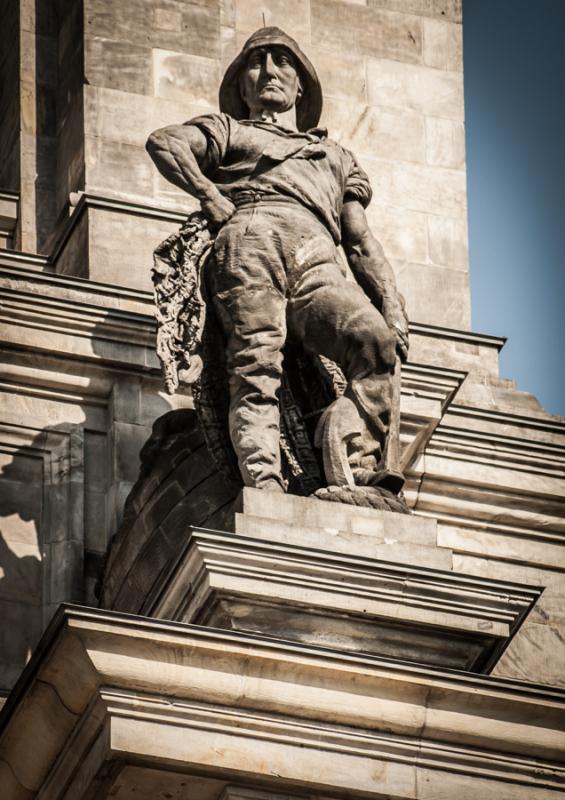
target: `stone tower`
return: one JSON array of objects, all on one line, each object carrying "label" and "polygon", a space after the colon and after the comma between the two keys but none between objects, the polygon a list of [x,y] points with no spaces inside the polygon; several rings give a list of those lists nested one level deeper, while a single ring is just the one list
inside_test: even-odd
[{"label": "stone tower", "polygon": [[[0,783],[7,798],[171,797],[186,800],[272,800],[339,798],[558,798],[565,782],[564,461],[565,426],[498,374],[498,354],[505,340],[471,331],[466,222],[461,1],[445,0],[59,0],[50,4],[23,0],[1,3],[0,192],[0,279],[2,283],[2,483],[0,511],[0,690],[7,699],[0,720]],[[153,129],[217,109],[217,91],[224,68],[262,21],[287,29],[311,56],[324,88],[323,122],[333,137],[356,152],[374,187],[369,220],[392,263],[412,320],[410,357],[402,372],[401,440],[410,518],[303,498],[250,491],[220,499],[209,474],[193,467],[199,439],[173,423],[193,408],[189,391],[165,395],[156,358],[150,274],[151,252],[196,206],[157,175],[143,147]],[[95,591],[112,535],[118,548],[103,611]]]}]

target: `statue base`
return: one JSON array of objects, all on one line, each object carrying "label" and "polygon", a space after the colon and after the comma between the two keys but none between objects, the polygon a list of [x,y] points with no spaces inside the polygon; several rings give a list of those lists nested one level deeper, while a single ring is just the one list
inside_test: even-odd
[{"label": "statue base", "polygon": [[[453,573],[452,551],[437,544],[436,521],[359,502],[370,495],[380,501],[387,492],[369,487],[327,488],[315,498],[240,487],[226,480],[215,467],[192,412],[176,412],[160,421],[143,451],[141,476],[128,499],[123,525],[112,543],[101,592],[102,608],[313,645],[477,672],[490,669],[536,598],[523,587]],[[389,492],[388,502],[402,502]]]},{"label": "statue base", "polygon": [[436,545],[436,520],[396,514],[319,500],[244,488],[225,521],[228,530],[218,531],[190,528],[183,551],[147,612],[155,617],[358,653],[365,653],[437,666],[482,672],[494,662],[534,598],[524,598],[523,590],[469,577],[464,579],[451,571],[451,552]]}]

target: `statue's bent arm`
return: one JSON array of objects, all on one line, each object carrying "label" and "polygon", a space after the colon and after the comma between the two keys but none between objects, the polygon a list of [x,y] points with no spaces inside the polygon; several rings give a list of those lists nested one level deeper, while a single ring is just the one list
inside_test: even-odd
[{"label": "statue's bent arm", "polygon": [[158,169],[165,178],[200,201],[204,213],[213,227],[218,227],[229,219],[235,211],[233,204],[219,192],[217,186],[204,175],[200,168],[200,164],[204,158],[207,148],[207,139],[200,129],[189,124],[169,126],[158,130],[149,136],[146,146],[148,152]]},{"label": "statue's bent arm", "polygon": [[408,351],[408,321],[402,295],[398,292],[393,272],[381,245],[373,235],[369,227],[364,208],[358,200],[345,202],[341,215],[342,245],[349,264],[357,281],[375,306],[382,314],[388,325],[395,334],[397,341],[397,349],[402,360],[406,360]]}]

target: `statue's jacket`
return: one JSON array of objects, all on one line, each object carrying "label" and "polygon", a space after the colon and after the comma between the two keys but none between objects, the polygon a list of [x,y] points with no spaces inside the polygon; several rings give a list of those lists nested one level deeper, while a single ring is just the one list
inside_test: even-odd
[{"label": "statue's jacket", "polygon": [[314,213],[326,227],[337,245],[340,241],[340,219],[343,203],[349,200],[357,200],[365,207],[369,204],[372,193],[367,175],[358,164],[352,153],[328,137],[325,129],[317,128],[304,132],[293,131],[269,122],[243,120],[239,121],[223,113],[203,116],[192,119],[187,124],[198,127],[205,134],[208,144],[206,154],[200,166],[205,175],[237,206],[250,195],[263,196],[277,196],[294,200]]}]

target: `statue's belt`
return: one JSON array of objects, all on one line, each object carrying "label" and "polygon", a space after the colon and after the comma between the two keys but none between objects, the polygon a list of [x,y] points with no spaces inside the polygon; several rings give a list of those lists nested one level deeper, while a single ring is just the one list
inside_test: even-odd
[{"label": "statue's belt", "polygon": [[296,198],[289,195],[283,195],[279,193],[265,192],[258,190],[244,190],[229,196],[229,198],[236,207],[237,211],[247,209],[256,209],[264,205],[283,205],[300,209],[316,219],[331,234],[327,224],[322,215]]}]

